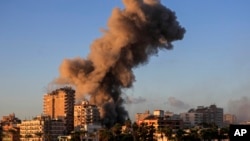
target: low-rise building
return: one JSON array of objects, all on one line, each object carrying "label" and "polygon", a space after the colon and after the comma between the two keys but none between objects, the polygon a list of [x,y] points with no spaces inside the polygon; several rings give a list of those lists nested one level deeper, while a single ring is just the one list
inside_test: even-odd
[{"label": "low-rise building", "polygon": [[16,117],[14,113],[10,114],[6,116],[3,116],[0,122],[1,129],[1,133],[0,134],[4,135],[1,137],[2,141],[19,141],[19,134],[20,130],[19,129],[19,125],[21,122],[21,120],[20,119]]},{"label": "low-rise building", "polygon": [[74,107],[74,123],[75,129],[85,127],[83,126],[90,125],[96,125],[100,124],[100,113],[98,107],[95,105],[90,104],[87,100],[85,100],[80,103],[81,104],[76,104]]},{"label": "low-rise building", "polygon": [[38,116],[30,120],[24,120],[20,125],[20,136],[21,141],[39,141],[44,140],[57,141],[57,139],[59,135],[63,135],[65,132],[65,126],[63,120],[57,119],[52,119],[48,116]]},{"label": "low-rise building", "polygon": [[148,110],[143,113],[137,113],[135,116],[135,122],[139,125],[142,123],[145,118],[151,115],[149,110]]},{"label": "low-rise building", "polygon": [[237,119],[235,115],[231,114],[224,114],[223,118],[224,126],[229,126],[231,124],[236,124],[237,123]]},{"label": "low-rise building", "polygon": [[153,115],[150,115],[146,117],[145,118],[140,120],[142,124],[143,123],[146,123],[148,125],[153,125],[155,128],[157,130],[161,128],[170,127],[168,128],[175,129],[179,129],[183,128],[183,120],[178,116],[174,114],[172,116],[166,115],[164,115],[164,111],[162,110],[155,110]]}]

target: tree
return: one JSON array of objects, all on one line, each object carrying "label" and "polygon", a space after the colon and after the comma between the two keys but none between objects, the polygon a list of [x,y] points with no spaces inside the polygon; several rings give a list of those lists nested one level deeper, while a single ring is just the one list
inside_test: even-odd
[{"label": "tree", "polygon": [[168,140],[172,140],[173,138],[173,132],[172,128],[168,127],[164,127],[162,131],[163,131],[163,132],[167,138]]},{"label": "tree", "polygon": [[200,141],[200,137],[198,133],[198,129],[191,128],[188,132],[185,133],[183,137],[182,136],[183,141]]},{"label": "tree", "polygon": [[109,129],[105,128],[106,129],[99,130],[99,141],[113,141],[114,139],[114,137],[112,133]]},{"label": "tree", "polygon": [[181,129],[179,129],[176,131],[176,134],[175,138],[179,141],[179,140],[183,140],[183,138],[185,133],[186,132]]},{"label": "tree", "polygon": [[111,129],[112,132],[114,136],[115,140],[119,140],[120,136],[122,131],[121,132],[122,128],[121,125],[118,123],[116,123]]}]

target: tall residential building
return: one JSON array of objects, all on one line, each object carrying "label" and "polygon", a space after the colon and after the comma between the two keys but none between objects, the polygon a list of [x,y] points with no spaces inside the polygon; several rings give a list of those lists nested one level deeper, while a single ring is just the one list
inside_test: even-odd
[{"label": "tall residential building", "polygon": [[87,100],[83,100],[81,104],[76,104],[74,107],[74,125],[76,128],[79,127],[84,127],[85,125],[96,124],[100,124],[100,113],[98,107],[95,105],[90,104]]},{"label": "tall residential building", "polygon": [[66,87],[58,89],[57,89],[53,91],[50,93],[44,95],[44,99],[43,112],[44,114],[49,116],[53,119],[62,119],[65,123],[66,129],[66,133],[68,134],[72,131],[74,130],[74,112],[75,94],[75,90],[74,90],[70,87]]},{"label": "tall residential building", "polygon": [[217,126],[222,127],[223,125],[223,108],[220,108],[215,105],[210,105],[209,107],[199,106],[197,108],[195,111],[195,112],[200,113],[204,114],[203,115],[203,122],[206,123],[216,124]]}]

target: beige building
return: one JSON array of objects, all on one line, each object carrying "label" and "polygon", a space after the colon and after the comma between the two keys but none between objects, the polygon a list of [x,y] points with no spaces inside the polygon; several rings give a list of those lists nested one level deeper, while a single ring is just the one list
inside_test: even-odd
[{"label": "beige building", "polygon": [[44,95],[44,97],[43,102],[44,100],[43,108],[43,112],[44,114],[49,116],[53,119],[62,119],[65,123],[66,129],[66,133],[68,134],[72,131],[74,130],[74,110],[75,94],[75,90],[74,90],[70,87],[65,87],[53,91],[50,93]]},{"label": "beige building", "polygon": [[235,115],[231,114],[224,114],[223,119],[224,125],[227,126],[230,124],[235,124],[237,121],[237,119]]},{"label": "beige building", "polygon": [[100,124],[100,113],[98,107],[95,105],[90,104],[87,100],[83,100],[81,104],[76,104],[74,107],[74,124],[75,128],[81,127],[85,127],[83,126],[93,124],[97,125]]},{"label": "beige building", "polygon": [[64,123],[62,120],[58,120],[52,119],[48,116],[38,116],[30,120],[24,120],[20,125],[20,140],[23,141],[45,141],[43,140],[57,141],[58,136],[63,135],[65,131],[65,128]]},{"label": "beige building", "polygon": [[137,113],[135,116],[135,120],[137,121],[134,121],[138,124],[142,123],[145,118],[151,115],[149,110],[148,110],[143,113]]}]

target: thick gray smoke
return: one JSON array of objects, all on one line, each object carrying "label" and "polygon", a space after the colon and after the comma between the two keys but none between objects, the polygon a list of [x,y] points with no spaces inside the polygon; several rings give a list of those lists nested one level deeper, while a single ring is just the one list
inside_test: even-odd
[{"label": "thick gray smoke", "polygon": [[93,42],[91,46],[91,51],[86,59],[81,58],[69,59],[64,60],[60,67],[60,76],[57,80],[58,83],[68,83],[76,86],[77,98],[83,97],[86,95],[90,95],[90,102],[99,106],[102,107],[101,116],[105,125],[110,126],[117,122],[121,123],[128,117],[128,113],[123,107],[124,101],[121,96],[123,88],[127,88],[131,87],[135,79],[132,69],[148,62],[150,56],[154,55],[161,49],[173,49],[172,41],[179,40],[183,38],[185,31],[185,29],[180,26],[176,19],[175,13],[169,9],[161,5],[160,1],[154,0],[122,0],[126,8],[122,10],[116,7],[113,11],[108,23],[108,29],[105,31],[103,36]]}]

